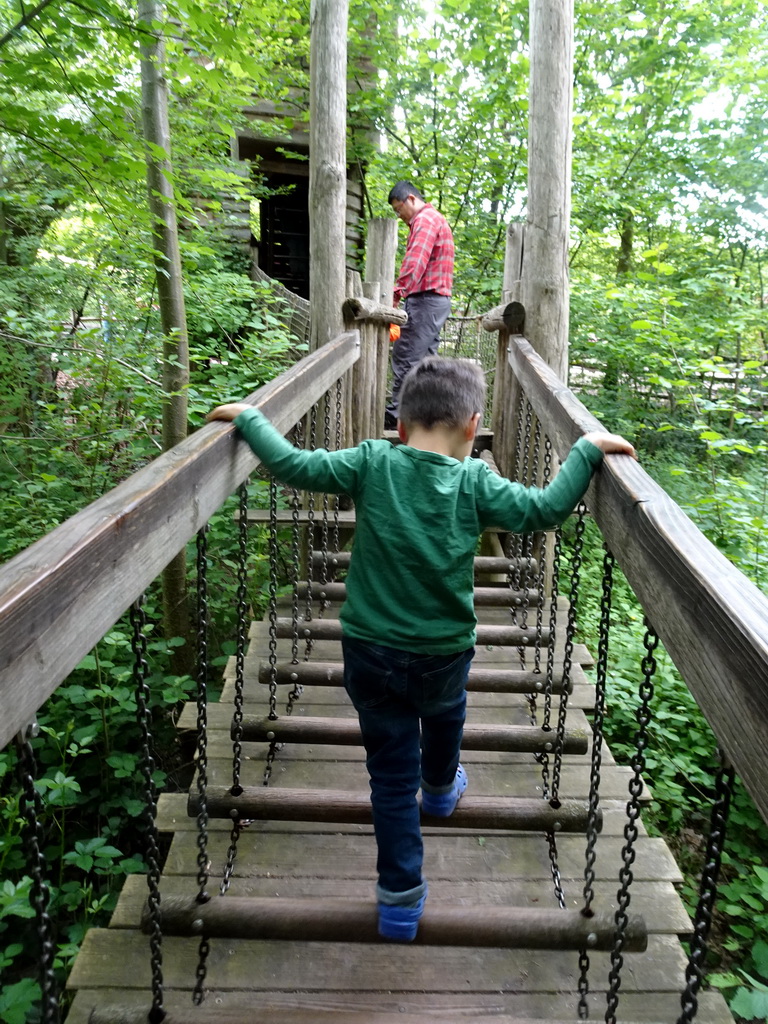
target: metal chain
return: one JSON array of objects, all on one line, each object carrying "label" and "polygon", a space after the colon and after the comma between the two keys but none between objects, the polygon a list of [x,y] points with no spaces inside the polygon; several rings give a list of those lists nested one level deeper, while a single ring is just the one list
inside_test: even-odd
[{"label": "metal chain", "polygon": [[148,903],[150,927],[150,961],[152,981],[152,1005],[149,1016],[150,1024],[157,1024],[165,1018],[162,964],[162,930],[160,920],[160,863],[159,838],[156,826],[157,804],[153,775],[155,763],[152,751],[151,722],[149,706],[150,690],[148,685],[149,669],[147,653],[146,617],[144,612],[142,595],[130,608],[130,618],[132,629],[133,677],[136,696],[136,719],[140,730],[142,755],[141,766],[145,790],[144,815],[146,827],[145,852],[147,867]]},{"label": "metal chain", "polygon": [[[543,532],[540,536],[538,567],[538,571],[535,577],[536,591],[536,614],[534,656],[533,672],[539,673],[541,666],[541,654],[543,643],[543,619],[545,603],[546,566],[547,562],[547,534]],[[545,435],[542,477],[542,486],[547,487],[551,474],[552,448],[549,438]],[[535,442],[535,479],[538,479],[540,441],[541,429],[537,420]]]},{"label": "metal chain", "polygon": [[550,863],[550,868],[553,884],[555,897],[560,909],[566,909],[566,902],[559,867],[556,834],[553,830],[546,833],[547,838]]},{"label": "metal chain", "polygon": [[[296,666],[299,661],[298,653],[299,649],[299,589],[300,533],[299,512],[300,500],[298,491],[294,489],[292,493],[292,529],[291,562],[290,572],[292,587],[292,631],[291,664]],[[291,673],[294,684],[288,696],[285,710],[287,715],[292,714],[295,703],[301,696],[304,689],[298,682],[297,674]]]},{"label": "metal chain", "polygon": [[[604,553],[598,649],[596,671],[595,698],[592,732],[592,748],[585,864],[584,904],[581,914],[586,917],[593,916],[592,906],[594,895],[598,811],[601,776],[602,746],[606,699],[608,649],[615,560],[611,552],[606,549]],[[589,991],[588,978],[590,961],[586,948],[579,951],[579,997],[578,1011],[580,1019],[587,1019],[589,1015],[587,996]]]},{"label": "metal chain", "polygon": [[720,766],[716,776],[709,835],[700,886],[699,898],[695,915],[688,964],[686,968],[686,985],[681,997],[682,1012],[676,1024],[689,1024],[695,1019],[698,1008],[698,995],[703,979],[708,940],[717,893],[718,880],[725,841],[726,827],[735,778],[734,768],[727,762],[720,751]]},{"label": "metal chain", "polygon": [[[313,590],[314,568],[314,520],[315,500],[313,492],[308,492],[308,517],[307,538],[308,560],[307,594],[305,610],[305,621],[310,622],[313,617]],[[317,406],[312,407],[310,418],[309,450],[314,450],[316,446]],[[313,646],[312,637],[307,637],[305,647],[305,661],[309,660]]]},{"label": "metal chain", "polygon": [[636,857],[635,845],[638,835],[637,820],[640,815],[639,799],[643,786],[642,774],[645,767],[645,752],[648,742],[648,728],[651,718],[650,707],[654,692],[653,679],[656,667],[655,651],[660,639],[646,621],[646,631],[643,642],[646,652],[642,661],[643,678],[639,688],[640,705],[636,713],[638,728],[635,738],[635,752],[633,762],[633,775],[629,783],[630,799],[627,804],[627,822],[624,829],[625,843],[622,852],[623,863],[619,875],[620,886],[617,896],[617,909],[615,915],[615,936],[610,958],[611,964],[608,981],[607,1007],[605,1018],[606,1024],[616,1024],[616,1014],[623,962],[623,951],[625,934],[628,921],[627,909],[630,902],[630,888],[633,878],[632,865]]},{"label": "metal chain", "polygon": [[577,509],[577,517],[571,560],[571,582],[563,659],[562,691],[560,697],[554,756],[552,780],[552,794],[551,801],[555,804],[559,799],[559,789],[561,772],[568,699],[570,687],[570,677],[580,589],[580,572],[583,554],[586,506],[581,501]]},{"label": "metal chain", "polygon": [[[339,378],[336,383],[336,425],[335,448],[337,451],[341,449],[342,431],[342,378]],[[337,553],[340,548],[339,516],[340,508],[340,495],[334,495],[333,517],[332,550]]]},{"label": "metal chain", "polygon": [[[562,533],[559,527],[555,532],[555,538],[553,556],[551,599],[549,624],[550,632],[550,643],[547,649],[547,661],[544,692],[544,707],[542,727],[543,731],[551,731],[552,700],[554,680],[554,658],[555,650],[554,639],[556,635],[557,617],[557,606],[559,595],[559,581]],[[549,758],[547,752],[536,756],[542,766],[542,794],[544,799],[549,799],[550,795],[549,780]]]},{"label": "metal chain", "polygon": [[[239,488],[238,558],[236,603],[237,621],[235,664],[235,689],[232,733],[233,749],[232,786],[229,793],[235,798],[243,793],[241,782],[245,659],[245,651],[247,640],[247,623],[248,603],[247,599],[248,535],[247,510],[248,506],[248,488],[246,480]],[[219,894],[224,895],[230,887],[243,823],[237,810],[230,811],[233,822]]]},{"label": "metal chain", "polygon": [[[277,485],[273,476],[270,480],[269,535],[269,676],[269,720],[274,721],[278,719],[277,708],[277,591],[278,587],[277,568],[278,549],[277,538]],[[275,740],[271,740],[267,753],[263,779],[263,785],[268,787],[278,746]]]},{"label": "metal chain", "polygon": [[44,811],[41,798],[35,787],[37,768],[31,741],[38,733],[38,726],[36,721],[16,737],[18,755],[17,776],[21,792],[19,804],[20,816],[26,820],[25,840],[28,868],[31,879],[30,902],[35,912],[39,954],[38,966],[41,991],[41,1004],[40,1019],[43,1024],[59,1024],[59,1010],[54,969],[55,948],[53,923],[48,910],[50,899],[50,890],[46,882],[47,865],[44,853],[45,834],[42,823]]},{"label": "metal chain", "polygon": [[[329,494],[323,491],[322,502],[321,551],[322,555],[321,583],[325,586],[329,581],[328,557],[329,517]],[[326,450],[330,449],[331,432],[330,417],[330,396],[327,392],[323,401],[324,422],[323,427],[324,446]],[[321,601],[320,615],[322,618],[327,602],[323,597]]]},{"label": "metal chain", "polygon": [[[210,897],[206,889],[209,869],[207,846],[208,815],[207,804],[207,690],[208,664],[208,597],[207,574],[207,524],[197,533],[197,682],[197,786],[199,801],[197,821],[197,862],[198,868],[197,879],[199,890],[195,901],[200,904],[208,902]],[[203,987],[207,969],[207,958],[211,947],[203,934],[199,946],[195,985],[192,997],[194,1005],[200,1005],[204,996]]]}]

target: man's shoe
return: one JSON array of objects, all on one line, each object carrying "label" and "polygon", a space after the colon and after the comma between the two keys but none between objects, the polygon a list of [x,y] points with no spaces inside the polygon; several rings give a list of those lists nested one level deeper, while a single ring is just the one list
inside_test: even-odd
[{"label": "man's shoe", "polygon": [[411,942],[415,939],[427,896],[426,890],[424,894],[414,906],[393,905],[378,903],[379,920],[378,927],[379,935],[388,940],[400,942]]},{"label": "man's shoe", "polygon": [[447,793],[441,794],[433,794],[422,790],[422,812],[431,816],[442,817],[449,817],[455,809],[459,800],[467,787],[468,781],[466,773],[461,764],[459,764],[457,770],[453,789]]}]

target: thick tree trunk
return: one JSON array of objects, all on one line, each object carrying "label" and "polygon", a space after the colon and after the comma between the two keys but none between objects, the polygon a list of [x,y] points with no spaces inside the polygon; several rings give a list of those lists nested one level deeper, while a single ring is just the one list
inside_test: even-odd
[{"label": "thick tree trunk", "polygon": [[569,307],[568,260],[572,147],[571,136],[573,63],[573,0],[530,0],[530,73],[528,207],[520,298],[526,310],[526,335],[539,353],[563,380],[567,380]]},{"label": "thick tree trunk", "polygon": [[348,0],[312,0],[310,13],[311,29],[310,54],[310,155],[309,198],[310,230],[310,350],[315,351],[343,330],[342,306],[346,296],[346,122]]},{"label": "thick tree trunk", "polygon": [[[163,449],[168,450],[187,437],[187,389],[189,378],[189,353],[176,215],[172,181],[171,146],[168,116],[168,93],[163,39],[157,28],[163,17],[162,5],[156,0],[139,0],[139,17],[144,29],[141,34],[142,113],[146,150],[148,200],[151,217],[157,291],[163,337]],[[164,628],[167,637],[181,636],[188,640],[186,646],[175,649],[175,671],[188,672],[192,665],[192,647],[186,588],[186,550],[181,550],[170,563],[163,574]]]}]

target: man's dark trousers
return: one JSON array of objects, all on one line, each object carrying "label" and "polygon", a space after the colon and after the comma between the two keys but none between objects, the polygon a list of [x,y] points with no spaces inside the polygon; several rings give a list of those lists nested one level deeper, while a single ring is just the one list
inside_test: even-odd
[{"label": "man's dark trousers", "polygon": [[391,402],[387,409],[387,413],[396,419],[398,414],[399,402],[399,392],[404,378],[409,370],[428,355],[436,355],[440,332],[450,313],[451,297],[431,292],[423,292],[408,296],[404,303],[404,309],[408,316],[408,321],[401,329],[400,338],[394,343],[392,352],[393,388]]}]

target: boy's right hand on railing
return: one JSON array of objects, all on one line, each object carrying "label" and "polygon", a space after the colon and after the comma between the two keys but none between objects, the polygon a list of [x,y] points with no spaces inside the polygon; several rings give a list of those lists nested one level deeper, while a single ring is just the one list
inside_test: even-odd
[{"label": "boy's right hand on railing", "polygon": [[586,439],[596,446],[605,454],[626,454],[637,460],[638,456],[632,444],[619,435],[599,432],[595,432],[585,435]]},{"label": "boy's right hand on railing", "polygon": [[247,409],[253,407],[243,403],[229,403],[217,407],[207,414],[206,418],[206,422],[210,422],[215,420],[232,421],[242,412]]}]

